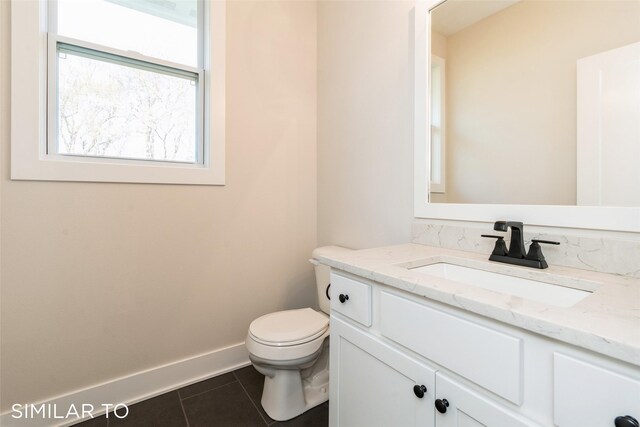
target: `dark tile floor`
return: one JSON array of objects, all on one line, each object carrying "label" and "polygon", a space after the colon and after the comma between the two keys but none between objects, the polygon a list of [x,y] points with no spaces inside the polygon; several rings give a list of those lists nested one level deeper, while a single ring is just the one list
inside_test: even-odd
[{"label": "dark tile floor", "polygon": [[328,427],[328,402],[321,405],[289,421],[279,422],[272,420],[262,409],[260,402],[264,377],[251,366],[244,368],[191,385],[130,406],[127,418],[119,419],[112,414],[95,418],[75,425],[79,427],[198,427],[202,426],[221,427],[249,427],[276,426],[305,427]]}]

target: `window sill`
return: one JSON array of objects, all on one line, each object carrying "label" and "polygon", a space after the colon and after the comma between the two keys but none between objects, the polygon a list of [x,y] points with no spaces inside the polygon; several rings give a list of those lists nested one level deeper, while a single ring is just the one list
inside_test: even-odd
[{"label": "window sill", "polygon": [[220,166],[214,168],[200,165],[118,160],[86,158],[76,158],[70,159],[63,156],[45,156],[26,162],[24,158],[12,158],[11,180],[66,181],[96,182],[131,183],[179,184],[188,185],[225,185],[224,167]]}]

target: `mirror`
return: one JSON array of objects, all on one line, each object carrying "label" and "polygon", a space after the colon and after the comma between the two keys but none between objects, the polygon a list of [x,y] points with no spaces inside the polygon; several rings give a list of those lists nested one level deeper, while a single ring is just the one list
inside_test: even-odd
[{"label": "mirror", "polygon": [[431,10],[430,105],[431,125],[429,203],[640,207],[640,1],[510,0],[448,0]]}]

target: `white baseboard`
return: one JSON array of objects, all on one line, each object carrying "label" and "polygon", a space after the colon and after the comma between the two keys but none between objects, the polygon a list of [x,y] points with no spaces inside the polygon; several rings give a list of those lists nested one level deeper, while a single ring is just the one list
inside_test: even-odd
[{"label": "white baseboard", "polygon": [[[238,344],[129,375],[100,384],[48,399],[37,403],[38,406],[44,403],[46,408],[56,408],[58,416],[63,416],[73,404],[80,413],[82,404],[91,404],[96,410],[91,414],[95,417],[101,415],[105,412],[103,404],[114,404],[123,403],[129,405],[193,383],[249,365],[248,355],[244,342]],[[11,410],[0,415],[0,427],[38,427],[53,426],[57,427],[68,426],[81,421],[74,417],[67,419],[25,418],[23,409],[23,418],[17,419],[11,415],[19,415]]]}]

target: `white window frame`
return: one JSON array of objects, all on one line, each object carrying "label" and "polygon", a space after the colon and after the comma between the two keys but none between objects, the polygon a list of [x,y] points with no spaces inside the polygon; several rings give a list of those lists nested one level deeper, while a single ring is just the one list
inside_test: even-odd
[{"label": "white window frame", "polygon": [[[197,140],[204,142],[198,151],[197,163],[186,163],[60,155],[47,152],[48,135],[55,135],[54,111],[55,93],[52,86],[55,75],[56,42],[61,41],[89,48],[96,47],[89,43],[49,34],[48,27],[52,6],[52,0],[13,0],[11,7],[12,36],[11,63],[11,180],[22,180],[109,182],[212,185],[225,185],[225,25],[226,1],[203,1],[202,19],[206,22],[200,38],[204,46],[203,69],[194,69],[164,61],[165,66],[198,72],[202,104],[198,112],[202,133]],[[143,61],[145,56],[102,47],[98,50]]]}]

